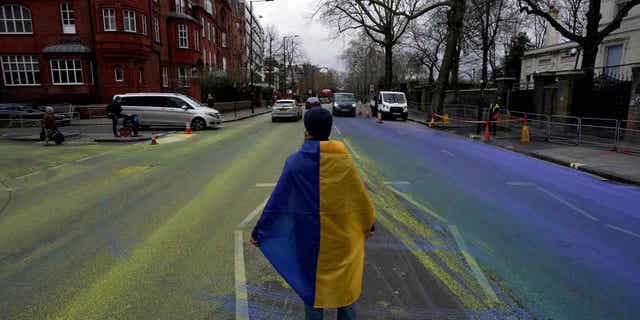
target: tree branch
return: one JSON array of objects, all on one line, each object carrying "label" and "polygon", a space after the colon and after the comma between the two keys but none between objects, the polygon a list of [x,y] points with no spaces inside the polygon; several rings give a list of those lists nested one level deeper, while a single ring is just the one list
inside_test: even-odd
[{"label": "tree branch", "polygon": [[[580,44],[584,44],[585,38],[583,37],[572,33],[561,25],[561,24],[548,13],[540,9],[540,7],[532,0],[521,0],[526,3],[528,7],[524,6],[520,6],[520,10],[525,12],[528,14],[533,14],[539,16],[543,18],[550,23],[550,25],[567,38]],[[633,1],[639,1],[635,0]]]},{"label": "tree branch", "polygon": [[604,28],[598,32],[598,40],[602,41],[601,40],[613,31],[620,27],[622,20],[634,6],[640,4],[640,0],[628,0],[624,5],[618,12],[612,21]]}]

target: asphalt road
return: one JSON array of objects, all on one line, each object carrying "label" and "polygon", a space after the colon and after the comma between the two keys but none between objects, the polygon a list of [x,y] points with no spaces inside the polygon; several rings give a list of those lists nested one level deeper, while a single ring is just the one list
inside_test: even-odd
[{"label": "asphalt road", "polygon": [[[301,319],[302,303],[255,249],[247,243],[248,232],[279,174],[285,158],[302,144],[302,122],[272,123],[267,115],[226,125],[223,129],[163,138],[157,146],[142,144],[123,146],[104,145],[47,147],[0,142],[1,153],[10,155],[0,161],[0,319],[238,319],[245,311],[253,319]],[[638,210],[639,189],[607,183],[581,173],[409,123],[387,121],[379,126],[370,118],[336,118],[333,138],[344,141],[350,149],[375,203],[378,232],[367,243],[363,295],[357,307],[361,319],[638,319],[640,285],[633,273],[640,269]]]}]

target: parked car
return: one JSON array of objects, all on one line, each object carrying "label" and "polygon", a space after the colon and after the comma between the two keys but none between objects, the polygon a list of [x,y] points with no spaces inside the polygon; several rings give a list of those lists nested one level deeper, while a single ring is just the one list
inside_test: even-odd
[{"label": "parked car", "polygon": [[341,92],[339,93],[334,93],[333,98],[332,113],[335,117],[335,115],[348,115],[352,117],[356,117],[356,107],[357,103],[354,93]]},{"label": "parked car", "polygon": [[[39,125],[39,121],[43,119],[45,112],[39,110],[30,106],[22,104],[16,103],[6,103],[4,104],[0,104],[0,119],[4,120],[21,121],[26,121],[33,125]],[[56,120],[59,126],[60,125],[70,124],[70,119],[68,116],[60,114],[55,114]]]},{"label": "parked car", "polygon": [[122,104],[123,114],[128,116],[137,115],[141,127],[157,127],[161,126],[176,127],[184,127],[189,120],[192,130],[201,130],[212,127],[219,127],[222,120],[222,116],[218,111],[196,101],[185,95],[174,93],[134,93],[113,96],[121,98]]},{"label": "parked car", "polygon": [[302,108],[297,104],[295,100],[285,100],[277,100],[273,108],[272,113],[272,123],[282,119],[287,119],[297,121],[302,118]]},{"label": "parked car", "polygon": [[312,108],[313,107],[321,107],[321,103],[319,99],[316,97],[309,97],[306,101],[305,103],[305,107],[307,110]]},{"label": "parked car", "polygon": [[404,92],[380,91],[372,102],[371,107],[372,115],[377,117],[378,112],[380,112],[382,118],[392,118],[394,119],[400,117],[404,121],[406,121],[408,117],[408,110],[407,101]]}]

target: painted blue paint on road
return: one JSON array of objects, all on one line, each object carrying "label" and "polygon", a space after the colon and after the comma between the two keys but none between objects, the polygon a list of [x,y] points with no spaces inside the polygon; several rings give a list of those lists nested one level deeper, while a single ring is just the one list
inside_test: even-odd
[{"label": "painted blue paint on road", "polygon": [[[335,118],[335,124],[361,156],[371,159],[390,181],[411,181],[411,185],[402,186],[403,190],[457,226],[469,244],[471,253],[498,284],[512,291],[537,318],[570,319],[640,319],[640,277],[637,273],[640,268],[640,240],[632,235],[640,232],[640,189],[599,180],[584,173],[443,132],[429,129],[417,124],[388,121],[378,126],[373,121],[361,118]],[[493,254],[478,254],[489,249]],[[486,248],[477,247],[482,242]]]}]

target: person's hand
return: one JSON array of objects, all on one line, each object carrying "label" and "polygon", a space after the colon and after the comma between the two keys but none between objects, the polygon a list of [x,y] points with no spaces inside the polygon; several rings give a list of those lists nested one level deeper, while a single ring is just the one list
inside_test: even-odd
[{"label": "person's hand", "polygon": [[258,247],[260,246],[260,243],[252,237],[250,239],[250,243],[255,246]]}]

